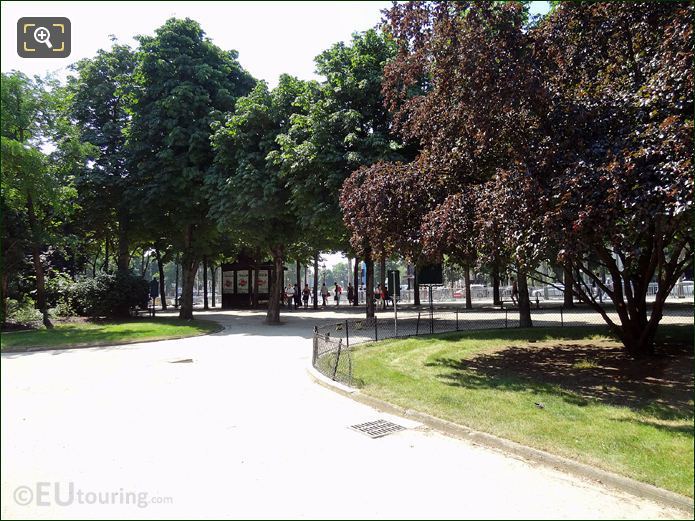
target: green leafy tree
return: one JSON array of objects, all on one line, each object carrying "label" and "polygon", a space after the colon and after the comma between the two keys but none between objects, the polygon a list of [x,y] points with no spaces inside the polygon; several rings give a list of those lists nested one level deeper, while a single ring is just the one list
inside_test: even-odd
[{"label": "green leafy tree", "polygon": [[381,91],[384,66],[395,54],[395,45],[386,35],[372,29],[362,33],[354,33],[350,44],[336,43],[315,58],[317,73],[327,78],[321,83],[311,83],[299,100],[303,112],[293,115],[290,128],[278,138],[281,145],[280,159],[283,173],[292,189],[291,203],[297,212],[309,243],[322,250],[350,250],[349,237],[341,218],[339,206],[340,192],[343,183],[353,170],[380,160],[403,159],[407,153],[402,144],[391,135],[391,122]]},{"label": "green leafy tree", "polygon": [[235,233],[250,247],[272,256],[275,272],[267,314],[267,323],[279,323],[284,279],[283,263],[289,250],[301,240],[301,230],[297,214],[290,204],[291,190],[277,163],[280,146],[277,139],[280,134],[287,131],[293,114],[299,110],[295,102],[303,93],[306,87],[305,83],[290,76],[282,75],[277,87],[271,92],[264,82],[259,82],[249,95],[238,100],[234,112],[230,114],[225,123],[218,126],[213,139],[215,154],[215,168],[207,180],[211,203],[210,216],[219,223],[221,229]]},{"label": "green leafy tree", "polygon": [[248,93],[255,80],[238,64],[236,51],[223,51],[206,38],[199,24],[193,20],[170,19],[151,36],[140,36],[139,61],[136,70],[136,96],[129,145],[132,155],[131,172],[134,182],[129,197],[138,203],[147,227],[159,238],[163,233],[175,241],[176,249],[181,251],[182,283],[180,318],[192,318],[194,278],[203,252],[216,234],[215,225],[208,217],[209,205],[203,182],[212,165],[211,124],[225,112],[233,110],[236,99]]},{"label": "green leafy tree", "polygon": [[[51,80],[31,79],[19,72],[2,75],[2,158],[1,162],[2,176],[2,204],[16,216],[25,215],[30,238],[29,243],[36,281],[36,303],[43,316],[43,322],[46,327],[52,327],[49,317],[46,296],[46,275],[42,255],[56,222],[69,211],[70,203],[74,198],[72,180],[59,162],[51,161],[41,150],[41,146],[51,141],[59,130],[59,117],[60,101],[65,93]],[[5,228],[3,219],[3,236],[13,240],[9,228]]]},{"label": "green leafy tree", "polygon": [[[129,263],[129,225],[133,219],[136,207],[126,193],[130,181],[128,160],[129,154],[126,145],[134,100],[133,76],[136,65],[136,57],[130,46],[114,44],[110,50],[99,50],[95,57],[81,60],[72,67],[78,76],[69,78],[69,90],[71,94],[70,113],[80,130],[82,140],[92,145],[95,153],[91,160],[90,167],[83,170],[76,179],[82,216],[89,223],[93,237],[104,241],[108,245],[112,229],[117,229],[118,241],[117,268],[121,271],[127,271]],[[107,266],[109,254],[107,250],[106,258]]]}]

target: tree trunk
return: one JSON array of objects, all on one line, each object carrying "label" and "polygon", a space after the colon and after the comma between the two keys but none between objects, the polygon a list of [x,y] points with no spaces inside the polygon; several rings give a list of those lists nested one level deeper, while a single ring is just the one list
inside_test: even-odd
[{"label": "tree trunk", "polygon": [[297,260],[296,263],[296,281],[298,290],[301,291],[302,287],[301,282],[301,265],[299,260]]},{"label": "tree trunk", "polygon": [[155,253],[158,267],[161,305],[162,310],[166,310],[167,306],[165,290],[166,287],[164,275],[164,267],[162,261],[160,252],[158,248],[155,248]]},{"label": "tree trunk", "polygon": [[380,284],[382,288],[385,286],[386,282],[386,261],[385,257],[382,257],[380,261]]},{"label": "tree trunk", "polygon": [[209,310],[208,297],[208,268],[207,257],[205,254],[203,257],[203,284],[204,306],[204,310]]},{"label": "tree trunk", "polygon": [[46,328],[52,328],[53,326],[49,318],[45,292],[45,277],[42,263],[40,258],[39,237],[39,228],[31,195],[29,195],[27,201],[27,207],[30,226],[32,234],[31,249],[36,277],[37,297],[37,304],[43,319],[43,323]]},{"label": "tree trunk", "polygon": [[496,260],[492,266],[492,275],[493,297],[493,305],[501,305],[500,292],[500,283],[499,268],[499,264]]},{"label": "tree trunk", "polygon": [[471,287],[470,270],[470,266],[465,264],[464,269],[464,273],[466,300],[466,309],[472,309]]},{"label": "tree trunk", "polygon": [[3,267],[1,275],[0,294],[0,312],[2,315],[2,325],[4,326],[6,322],[7,314],[7,304],[8,286],[9,278],[6,269],[6,265],[7,264],[3,263]]},{"label": "tree trunk", "polygon": [[179,318],[189,320],[193,319],[193,287],[199,263],[192,245],[193,235],[193,226],[189,224],[185,226],[184,237],[184,247],[181,261],[182,273],[182,294],[181,298]]},{"label": "tree trunk", "polygon": [[102,271],[106,273],[110,272],[109,271],[109,255],[110,257],[109,248],[109,238],[108,233],[105,239],[105,257],[104,262],[102,266]]},{"label": "tree trunk", "polygon": [[260,261],[260,254],[257,250],[255,258],[256,258],[254,266],[252,270],[253,272],[253,281],[251,295],[251,305],[253,309],[257,308],[259,304],[258,291],[259,284],[258,277],[259,271],[258,264]]},{"label": "tree trunk", "polygon": [[414,277],[413,279],[414,301],[414,305],[418,306],[421,304],[420,299],[419,287],[418,274],[418,269],[417,265],[414,265],[413,272]]},{"label": "tree trunk", "polygon": [[129,243],[127,230],[129,221],[127,208],[119,208],[118,225],[118,250],[117,267],[118,271],[128,271],[130,259],[129,250]]},{"label": "tree trunk", "polygon": [[175,263],[175,287],[174,306],[177,310],[179,307],[179,274],[180,258],[180,254],[177,253]]},{"label": "tree trunk", "polygon": [[358,307],[359,303],[359,258],[356,256],[354,260],[353,275],[354,296],[353,305]]},{"label": "tree trunk", "polygon": [[370,318],[375,316],[374,286],[374,262],[368,254],[365,258],[367,272],[366,277],[366,288],[365,292],[366,296],[366,317]]},{"label": "tree trunk", "polygon": [[573,287],[573,282],[572,265],[570,261],[566,261],[563,267],[564,303],[564,308],[574,308],[572,285]]},{"label": "tree trunk", "polygon": [[518,297],[519,301],[519,313],[520,327],[532,327],[531,312],[531,308],[528,288],[526,272],[527,271],[519,269],[518,272],[518,289],[519,293]]},{"label": "tree trunk", "polygon": [[649,325],[642,327],[632,321],[627,324],[622,324],[622,331],[620,337],[629,355],[634,358],[642,358],[654,354],[654,340],[656,332],[656,327],[650,327]]},{"label": "tree trunk", "polygon": [[283,257],[284,251],[283,245],[276,245],[271,248],[274,266],[274,277],[271,281],[270,295],[266,319],[266,323],[271,324],[280,324],[280,306],[282,297],[284,282]]},{"label": "tree trunk", "polygon": [[[213,263],[210,267],[211,283],[211,296],[212,298],[211,305],[214,309],[216,306],[216,268]],[[257,279],[257,269],[256,271],[256,281]]]},{"label": "tree trunk", "polygon": [[317,251],[314,256],[314,265],[313,288],[313,309],[318,310],[318,290],[319,276],[318,272],[319,264],[319,254]]}]

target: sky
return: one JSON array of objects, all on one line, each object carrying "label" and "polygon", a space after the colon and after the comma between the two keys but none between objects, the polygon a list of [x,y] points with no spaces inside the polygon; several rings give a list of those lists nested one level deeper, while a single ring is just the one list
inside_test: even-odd
[{"label": "sky", "polygon": [[[150,35],[170,17],[189,17],[199,22],[209,38],[217,45],[225,50],[234,49],[239,52],[239,62],[256,78],[265,80],[273,88],[282,72],[304,79],[322,79],[314,73],[314,57],[336,42],[349,41],[353,32],[366,30],[378,24],[382,18],[381,11],[391,5],[391,1],[247,2],[201,2],[197,1],[177,2],[29,2],[0,2],[1,26],[0,62],[2,73],[17,69],[29,75],[53,73],[62,81],[68,73],[67,67],[82,58],[94,56],[99,49],[111,47],[110,35],[114,35],[120,42],[136,46],[133,36],[141,34]],[[29,16],[57,16],[70,18],[72,28],[72,51],[70,57],[49,59],[21,58],[17,55],[16,42],[17,19]],[[531,13],[545,13],[549,8],[549,2],[532,2]],[[329,267],[343,259],[342,254],[324,256]]]},{"label": "sky", "polygon": [[[110,47],[110,35],[115,35],[120,42],[136,46],[133,36],[140,34],[151,34],[170,17],[189,17],[197,20],[214,43],[224,49],[239,50],[239,61],[254,77],[266,80],[272,87],[276,85],[280,74],[287,73],[303,79],[320,79],[314,72],[314,57],[337,41],[348,41],[354,31],[365,31],[381,21],[381,10],[391,5],[390,1],[280,2],[61,2],[30,2],[12,1],[0,3],[1,15],[1,70],[5,72],[16,69],[30,75],[54,72],[61,79],[65,78],[67,66],[82,58],[93,56],[98,49]],[[18,18],[27,16],[60,16],[69,18],[72,26],[72,53],[68,58],[36,59],[20,58],[16,51],[16,26]],[[548,2],[532,2],[531,13],[548,11]]]},{"label": "sky", "polygon": [[[381,20],[380,10],[389,7],[390,2],[188,2],[1,2],[2,42],[2,72],[17,69],[28,74],[44,74],[48,71],[56,71],[59,78],[65,77],[65,67],[81,58],[93,56],[97,50],[111,46],[109,35],[115,35],[120,42],[135,46],[134,35],[151,34],[170,17],[189,17],[198,21],[209,38],[223,49],[236,49],[239,53],[239,61],[254,77],[265,80],[272,86],[276,85],[280,74],[287,73],[303,79],[315,79],[313,58],[336,42],[349,40],[353,32],[368,30]],[[30,59],[17,57],[16,48],[16,22],[22,16],[63,16],[70,19],[72,27],[72,53],[67,59]]]}]

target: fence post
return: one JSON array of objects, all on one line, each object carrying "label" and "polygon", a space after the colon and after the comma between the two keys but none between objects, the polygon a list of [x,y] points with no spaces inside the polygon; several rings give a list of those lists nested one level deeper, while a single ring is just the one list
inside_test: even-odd
[{"label": "fence post", "polygon": [[560,310],[561,326],[562,327],[564,327],[564,320],[563,313],[563,309],[561,306]]},{"label": "fence post", "polygon": [[349,348],[349,323],[347,319],[345,321],[345,327],[346,343],[346,347]]},{"label": "fence post", "polygon": [[339,361],[341,353],[342,339],[339,339],[338,344],[338,348],[337,352],[335,365],[332,378],[335,382],[335,379],[339,363]]},{"label": "fence post", "polygon": [[421,314],[422,313],[418,312],[418,316],[416,324],[416,336],[420,335],[419,334],[419,326]]},{"label": "fence post", "polygon": [[375,331],[375,341],[378,341],[378,323],[377,318],[378,317],[374,316],[375,326],[374,325]]},{"label": "fence post", "polygon": [[505,328],[509,327],[508,326],[508,312],[505,308]]},{"label": "fence post", "polygon": [[456,310],[456,331],[459,331],[459,315],[458,317],[459,311],[457,307]]},{"label": "fence post", "polygon": [[430,334],[433,334],[433,293],[432,291],[433,287],[430,283],[429,290],[430,311]]},{"label": "fence post", "polygon": [[313,350],[312,357],[312,366],[315,367],[316,365],[317,358],[318,354],[318,327],[314,326]]}]

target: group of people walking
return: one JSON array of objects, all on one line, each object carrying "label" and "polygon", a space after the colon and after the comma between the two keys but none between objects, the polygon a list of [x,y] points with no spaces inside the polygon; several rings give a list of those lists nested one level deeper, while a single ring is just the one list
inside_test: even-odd
[{"label": "group of people walking", "polygon": [[293,307],[298,310],[301,307],[308,308],[310,296],[311,296],[311,290],[307,283],[301,291],[298,285],[294,284],[293,286],[288,286],[285,290],[285,297],[287,302],[287,306],[290,311]]},{"label": "group of people walking", "polygon": [[[288,309],[308,308],[311,299],[313,305],[313,292],[307,283],[301,291],[297,284],[285,288],[285,296]],[[343,289],[338,283],[334,283],[333,298],[336,308],[340,305]],[[324,282],[320,290],[320,296],[322,300],[322,306],[326,308],[331,293]],[[353,286],[349,283],[347,294],[348,302],[352,303],[355,295]]]},{"label": "group of people walking", "polygon": [[[285,295],[288,310],[303,308],[308,308],[311,300],[313,305],[313,292],[307,283],[301,291],[298,284],[286,286]],[[328,301],[332,294],[335,306],[339,308],[344,290],[341,285],[336,282],[331,292],[324,282],[320,290],[320,294],[322,308],[328,306]],[[385,285],[378,285],[373,296],[374,300],[378,302],[383,309],[386,309],[387,301],[392,300]],[[347,293],[348,304],[352,305],[357,297],[357,293],[352,284],[348,284]]]}]

